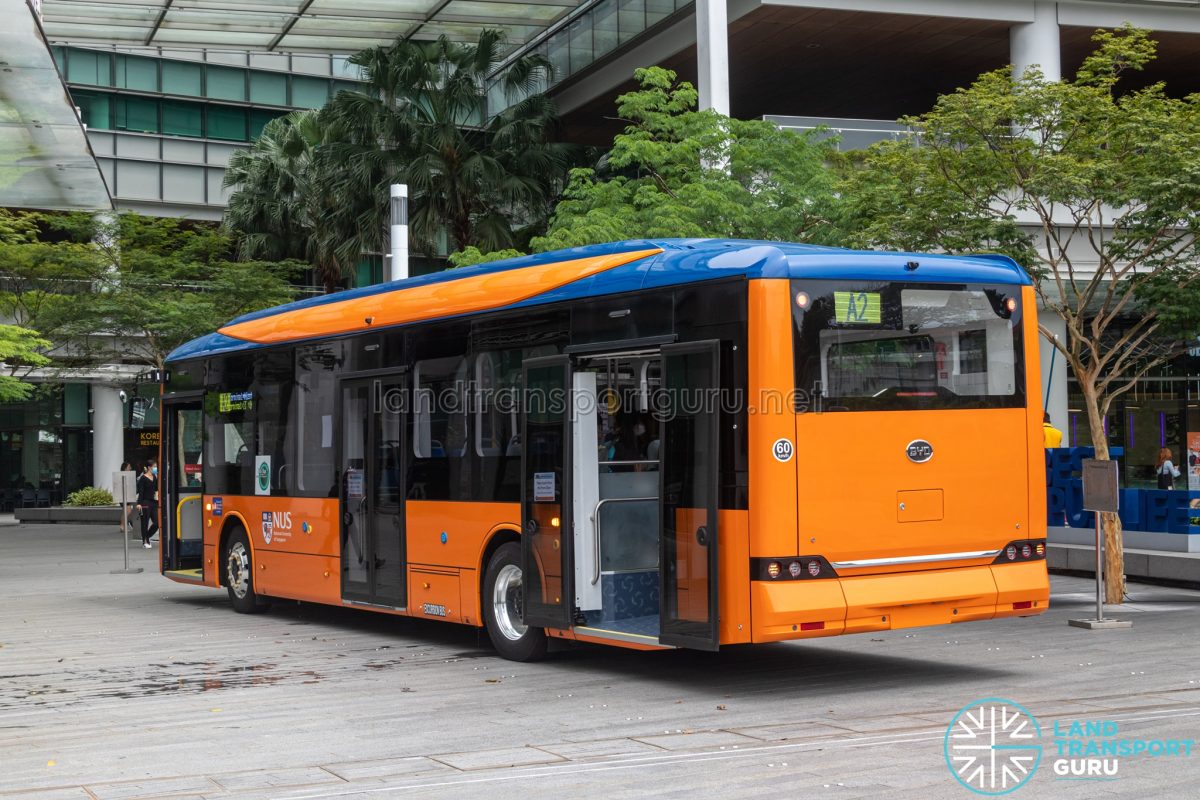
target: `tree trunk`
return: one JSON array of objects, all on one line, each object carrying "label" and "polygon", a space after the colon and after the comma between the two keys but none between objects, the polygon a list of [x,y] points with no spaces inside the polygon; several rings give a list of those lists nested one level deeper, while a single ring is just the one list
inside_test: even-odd
[{"label": "tree trunk", "polygon": [[[1123,531],[1118,513],[1105,512],[1101,515],[1101,527],[1104,540],[1104,565],[1105,603],[1118,604],[1123,602],[1125,591],[1125,577],[1123,543]],[[1080,376],[1077,372],[1091,431],[1091,435],[1096,459],[1110,460],[1107,437],[1099,407],[1099,398],[1092,378]]]}]

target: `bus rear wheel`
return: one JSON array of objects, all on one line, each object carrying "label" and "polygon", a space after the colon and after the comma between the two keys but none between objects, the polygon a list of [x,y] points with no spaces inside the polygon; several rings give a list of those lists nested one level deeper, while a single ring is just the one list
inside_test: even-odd
[{"label": "bus rear wheel", "polygon": [[547,639],[542,628],[526,626],[521,617],[523,578],[519,543],[509,542],[500,546],[493,555],[486,570],[483,591],[483,613],[489,636],[495,648],[502,657],[513,661],[529,662],[543,659],[547,650]]},{"label": "bus rear wheel", "polygon": [[248,537],[243,529],[239,528],[231,532],[226,548],[225,567],[225,580],[231,604],[235,611],[248,614],[266,611],[270,604],[267,599],[258,595],[254,589],[253,561]]}]

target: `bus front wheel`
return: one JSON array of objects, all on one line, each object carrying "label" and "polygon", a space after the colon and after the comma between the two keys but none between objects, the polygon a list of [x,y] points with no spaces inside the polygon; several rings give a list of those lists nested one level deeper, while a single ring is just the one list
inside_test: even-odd
[{"label": "bus front wheel", "polygon": [[257,594],[254,589],[253,561],[249,541],[245,531],[240,528],[232,531],[227,544],[225,563],[225,580],[231,604],[235,611],[242,613],[259,613],[269,609],[269,601]]},{"label": "bus front wheel", "polygon": [[520,544],[511,541],[500,546],[493,555],[486,569],[483,592],[483,612],[489,637],[499,654],[506,659],[523,662],[538,661],[546,655],[547,640],[543,629],[525,625],[521,616],[523,581]]}]

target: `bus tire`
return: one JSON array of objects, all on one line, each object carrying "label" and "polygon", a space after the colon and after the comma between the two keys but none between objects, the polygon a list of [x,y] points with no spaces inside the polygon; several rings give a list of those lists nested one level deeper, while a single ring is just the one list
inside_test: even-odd
[{"label": "bus tire", "polygon": [[492,556],[486,569],[483,590],[483,614],[489,637],[498,653],[506,659],[523,662],[537,661],[545,656],[547,649],[547,638],[543,629],[524,625],[520,617],[521,595],[523,584],[521,549],[518,542],[509,542],[500,546]]},{"label": "bus tire", "polygon": [[248,614],[265,612],[269,607],[269,600],[255,593],[252,555],[249,540],[245,531],[239,527],[232,531],[227,543],[224,562],[225,580],[231,605],[236,612]]}]

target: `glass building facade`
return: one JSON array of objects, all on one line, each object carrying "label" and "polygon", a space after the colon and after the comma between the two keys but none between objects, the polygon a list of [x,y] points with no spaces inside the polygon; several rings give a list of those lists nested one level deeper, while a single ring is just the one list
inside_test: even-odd
[{"label": "glass building facade", "polygon": [[54,46],[52,52],[88,132],[88,138],[117,207],[155,214],[219,220],[229,192],[222,185],[225,167],[232,153],[256,139],[268,121],[298,109],[318,108],[339,91],[357,89],[358,70],[343,56],[290,55],[196,51],[154,51],[155,56],[76,46]]},{"label": "glass building facade", "polygon": [[[1123,487],[1149,489],[1157,488],[1156,465],[1160,449],[1169,448],[1175,466],[1182,471],[1189,462],[1188,433],[1200,434],[1200,356],[1183,356],[1156,375],[1139,380],[1133,389],[1117,397],[1103,423],[1109,447],[1123,447],[1121,480]],[[1073,377],[1068,380],[1068,420],[1064,440],[1072,446],[1091,447],[1093,443],[1091,427],[1077,382]],[[1186,476],[1176,480],[1176,488],[1187,488]]]}]

